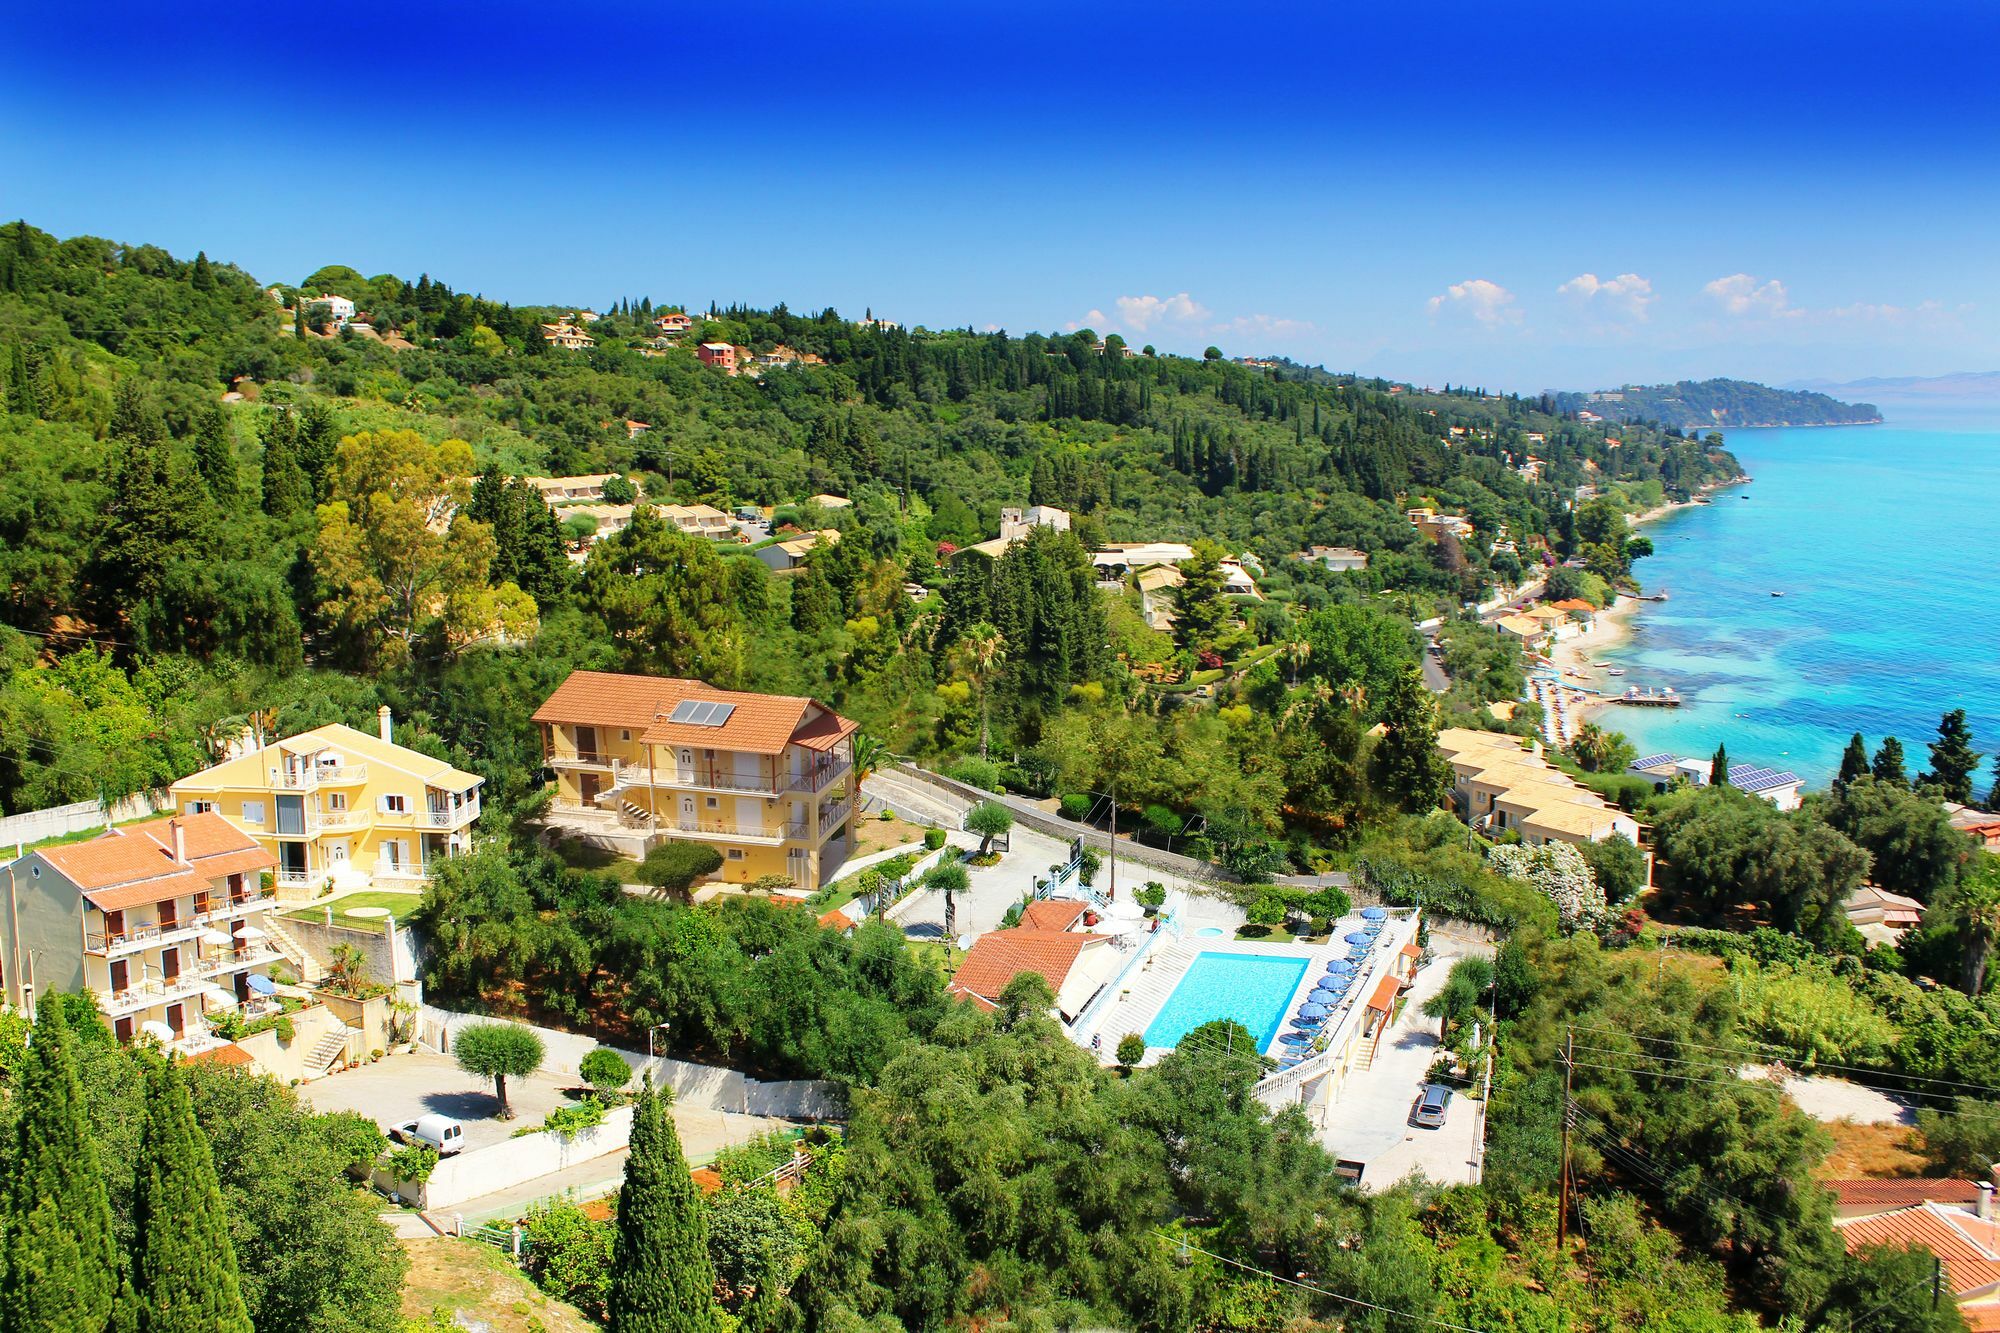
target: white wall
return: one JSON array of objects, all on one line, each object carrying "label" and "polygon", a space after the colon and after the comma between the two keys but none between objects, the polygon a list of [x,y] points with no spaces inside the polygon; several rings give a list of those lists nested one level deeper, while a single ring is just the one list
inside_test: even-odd
[{"label": "white wall", "polygon": [[113,801],[108,808],[97,799],[34,811],[22,812],[0,819],[0,847],[37,842],[44,839],[102,827],[111,822],[121,822],[155,814],[170,807],[171,801],[167,790],[140,793]]},{"label": "white wall", "polygon": [[[626,1106],[611,1109],[602,1124],[566,1136],[546,1130],[463,1152],[439,1161],[428,1181],[418,1188],[417,1202],[426,1209],[446,1208],[473,1198],[522,1185],[539,1177],[621,1150],[629,1145],[634,1108]],[[410,1200],[410,1192],[402,1189],[403,1198]],[[378,1182],[395,1189],[393,1182]]]}]

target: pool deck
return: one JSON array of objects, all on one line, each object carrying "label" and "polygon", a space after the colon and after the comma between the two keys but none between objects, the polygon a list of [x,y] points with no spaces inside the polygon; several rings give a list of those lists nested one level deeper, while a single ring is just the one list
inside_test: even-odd
[{"label": "pool deck", "polygon": [[[1261,1053],[1274,1056],[1285,1049],[1277,1038],[1289,1029],[1289,1020],[1323,972],[1326,959],[1345,956],[1345,944],[1314,945],[1283,941],[1243,941],[1224,938],[1200,938],[1190,933],[1179,940],[1159,942],[1149,953],[1137,973],[1126,981],[1123,991],[1105,1007],[1094,1025],[1107,1054],[1127,1032],[1145,1033],[1181,983],[1198,955],[1205,953],[1252,955],[1306,960],[1306,966],[1287,999],[1276,1033]],[[1145,1063],[1152,1063],[1166,1054],[1169,1048],[1149,1047]]]}]

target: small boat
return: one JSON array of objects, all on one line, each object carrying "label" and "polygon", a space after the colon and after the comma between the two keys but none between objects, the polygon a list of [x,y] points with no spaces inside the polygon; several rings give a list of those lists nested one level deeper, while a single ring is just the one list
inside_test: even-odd
[{"label": "small boat", "polygon": [[1605,674],[1616,677],[1621,677],[1626,674],[1624,669],[1612,667],[1614,668],[1607,668]]},{"label": "small boat", "polygon": [[1770,591],[1770,596],[1776,598],[1782,598],[1785,594],[1781,591]]}]

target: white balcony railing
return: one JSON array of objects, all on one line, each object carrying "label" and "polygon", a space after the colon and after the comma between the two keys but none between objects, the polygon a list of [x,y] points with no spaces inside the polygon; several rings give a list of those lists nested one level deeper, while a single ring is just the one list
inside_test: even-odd
[{"label": "white balcony railing", "polygon": [[287,790],[306,790],[321,786],[358,784],[367,781],[367,764],[343,764],[339,765],[309,765],[293,770],[278,770],[274,775],[277,786]]},{"label": "white balcony railing", "polygon": [[445,806],[432,806],[427,809],[427,822],[434,827],[452,828],[466,825],[477,819],[480,813],[480,801],[475,797],[455,807]]}]

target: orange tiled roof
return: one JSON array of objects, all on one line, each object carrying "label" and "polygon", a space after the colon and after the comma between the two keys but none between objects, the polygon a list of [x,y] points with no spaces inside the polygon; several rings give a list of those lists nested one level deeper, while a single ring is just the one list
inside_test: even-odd
[{"label": "orange tiled roof", "polygon": [[1926,1247],[1942,1262],[1951,1290],[1960,1297],[2000,1285],[2000,1256],[1994,1248],[2000,1242],[1995,1223],[1980,1220],[1970,1212],[1931,1202],[1836,1224],[1850,1254],[1871,1246]]},{"label": "orange tiled roof", "polygon": [[1019,919],[1020,928],[1032,930],[1069,931],[1086,911],[1086,904],[1073,900],[1042,900],[1031,903],[1023,909]]},{"label": "orange tiled roof", "polygon": [[1598,609],[1588,601],[1578,598],[1570,598],[1551,603],[1554,609],[1567,612],[1594,612]]},{"label": "orange tiled roof", "polygon": [[852,927],[857,923],[840,909],[836,908],[823,913],[817,920],[819,927],[836,929],[844,931]]},{"label": "orange tiled roof", "polygon": [[227,1066],[248,1066],[254,1063],[253,1058],[237,1044],[232,1043],[197,1053],[189,1057],[190,1062],[205,1062]]},{"label": "orange tiled roof", "polygon": [[1009,982],[1022,972],[1036,972],[1059,990],[1085,945],[1109,937],[1094,934],[1042,929],[1015,928],[993,932],[981,937],[967,953],[951,983],[950,991],[990,1001],[998,998]]},{"label": "orange tiled roof", "polygon": [[1396,977],[1392,975],[1383,977],[1378,983],[1366,1007],[1386,1013],[1391,1010],[1395,999],[1400,990],[1400,983]]},{"label": "orange tiled roof", "polygon": [[[570,675],[533,715],[536,722],[594,725],[640,730],[647,743],[698,745],[707,748],[774,754],[790,743],[827,750],[858,727],[808,698],[723,690],[696,680],[577,670]],[[669,721],[676,705],[691,698],[734,704],[728,719],[720,726],[700,726]]]},{"label": "orange tiled roof", "polygon": [[1976,1202],[1978,1195],[1976,1183],[1970,1180],[1955,1178],[1902,1178],[1898,1179],[1862,1179],[1825,1181],[1826,1186],[1834,1193],[1837,1203],[1844,1206],[1863,1206],[1880,1205],[1892,1208],[1907,1207],[1926,1202],[1969,1204]]},{"label": "orange tiled roof", "polygon": [[[116,828],[89,840],[45,849],[40,856],[75,885],[99,908],[109,910],[207,890],[215,880],[230,874],[255,872],[276,865],[275,857],[215,812],[158,819]],[[172,825],[178,820],[188,860],[175,860]]]}]

